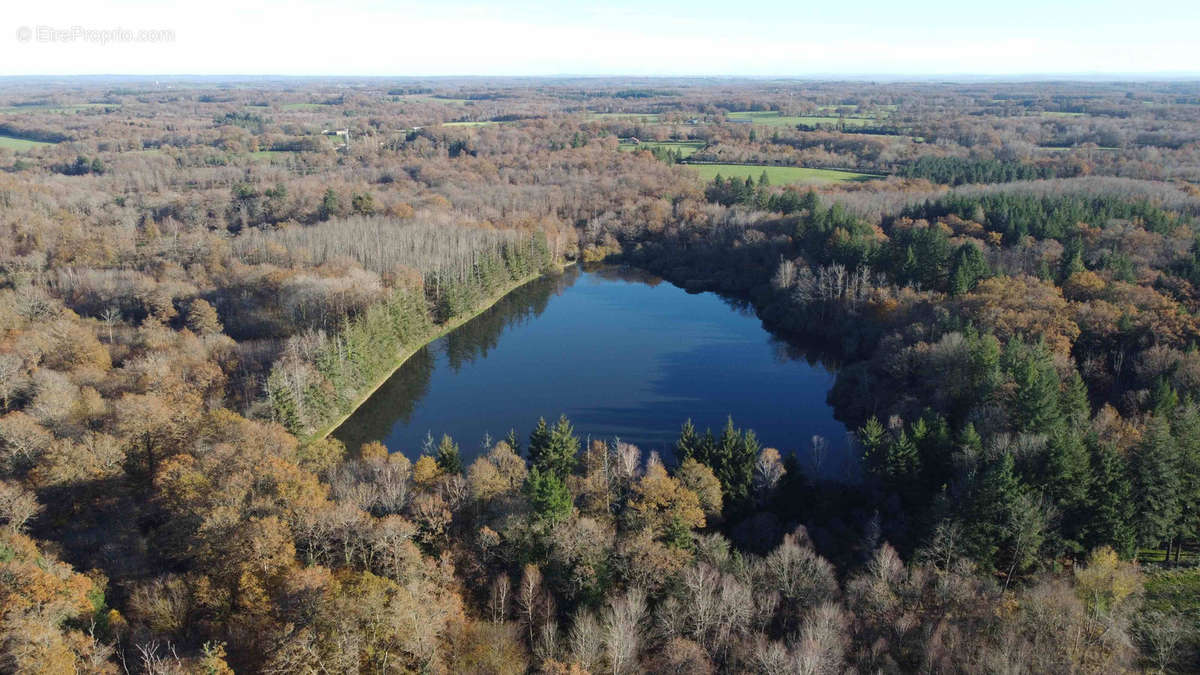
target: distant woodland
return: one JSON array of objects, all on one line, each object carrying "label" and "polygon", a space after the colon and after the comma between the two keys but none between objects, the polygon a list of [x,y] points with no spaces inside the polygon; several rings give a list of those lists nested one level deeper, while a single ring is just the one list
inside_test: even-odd
[{"label": "distant woodland", "polygon": [[[1200,87],[1194,83],[867,83],[657,79],[164,81],[92,78],[0,81],[0,672],[43,673],[937,673],[1195,672],[1200,666]],[[325,434],[406,354],[525,280],[600,259],[646,270],[690,291],[714,291],[749,304],[773,331],[818,350],[839,365],[828,400],[850,433],[864,478],[848,485],[805,474],[811,440],[768,448],[734,420],[709,431],[682,419],[670,458],[612,439],[581,439],[567,417],[512,421],[514,432],[466,466],[457,439],[444,435],[414,461],[375,442],[349,448]]]}]

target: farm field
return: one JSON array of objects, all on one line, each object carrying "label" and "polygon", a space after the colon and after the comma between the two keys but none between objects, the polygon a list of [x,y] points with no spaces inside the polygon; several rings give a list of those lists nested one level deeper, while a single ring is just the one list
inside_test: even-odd
[{"label": "farm field", "polygon": [[253,160],[262,162],[264,161],[268,162],[276,158],[281,158],[287,155],[293,154],[292,151],[284,150],[261,150],[248,153],[249,157]]},{"label": "farm field", "polygon": [[719,174],[726,178],[737,177],[742,179],[749,177],[757,180],[765,170],[772,185],[802,183],[811,183],[815,184],[843,182],[861,182],[880,178],[880,176],[855,172],[801,167],[722,164],[696,164],[686,166],[696,171],[702,180],[711,181]]},{"label": "farm field", "polygon": [[439,103],[459,105],[465,105],[472,102],[470,99],[432,96],[420,94],[412,94],[395,97],[389,97],[389,101],[394,98],[397,103],[411,102],[426,103]]},{"label": "farm field", "polygon": [[9,114],[17,114],[26,112],[70,114],[89,110],[104,109],[110,108],[115,109],[119,108],[121,104],[99,103],[82,103],[78,104],[52,105],[29,105],[0,107],[0,113]]},{"label": "farm field", "polygon": [[0,135],[0,147],[18,152],[22,152],[39,147],[53,145],[52,143],[42,142]]},{"label": "farm field", "polygon": [[686,158],[691,156],[704,147],[706,143],[702,141],[650,141],[637,144],[622,142],[618,149],[625,151],[632,151],[640,149],[645,150],[652,150],[665,149],[679,152],[682,158]]},{"label": "farm field", "polygon": [[654,113],[600,113],[592,112],[587,114],[589,120],[629,119],[644,122],[655,122],[659,120],[659,115]]},{"label": "farm field", "polygon": [[494,125],[499,123],[495,121],[457,121],[455,122],[445,122],[441,124],[441,126],[452,127],[476,127]]},{"label": "farm field", "polygon": [[279,106],[282,110],[318,110],[327,107],[326,104],[316,103],[286,103]]},{"label": "farm field", "polygon": [[732,112],[727,115],[728,120],[738,122],[745,122],[767,126],[790,127],[802,124],[809,125],[821,124],[826,125],[834,125],[840,122],[848,126],[863,126],[875,122],[873,118],[857,117],[812,116],[784,116],[776,111],[755,111],[751,112]]}]

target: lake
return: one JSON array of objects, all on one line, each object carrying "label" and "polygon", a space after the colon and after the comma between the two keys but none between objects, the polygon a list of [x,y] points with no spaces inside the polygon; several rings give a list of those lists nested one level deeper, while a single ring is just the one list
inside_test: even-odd
[{"label": "lake", "polygon": [[[552,422],[565,413],[582,441],[617,438],[669,457],[681,425],[689,417],[700,431],[710,426],[718,434],[729,415],[738,427],[755,430],[762,445],[797,454],[806,469],[828,478],[846,478],[858,463],[847,456],[846,430],[825,400],[835,374],[803,350],[770,334],[748,307],[711,293],[691,294],[650,274],[627,268],[573,266],[559,276],[538,279],[514,291],[479,316],[413,354],[333,435],[352,449],[374,439],[416,460],[430,435],[435,441],[447,433],[459,443],[466,464],[479,454],[485,439],[499,440],[513,427],[524,442],[540,416]],[[825,450],[813,451],[814,435],[827,440]]]}]

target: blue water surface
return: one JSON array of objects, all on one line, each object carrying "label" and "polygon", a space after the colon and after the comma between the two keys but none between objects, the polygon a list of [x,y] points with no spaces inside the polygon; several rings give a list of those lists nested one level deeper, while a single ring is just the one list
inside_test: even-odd
[{"label": "blue water surface", "polygon": [[[830,369],[794,346],[772,336],[752,312],[713,293],[692,294],[641,271],[608,266],[585,270],[570,268],[560,277],[539,279],[513,292],[484,313],[416,353],[334,433],[352,449],[375,439],[415,460],[428,438],[449,434],[459,443],[465,462],[472,461],[487,438],[499,440],[513,427],[524,441],[540,416],[552,422],[565,413],[582,440],[619,438],[670,458],[670,449],[684,421],[690,418],[701,432],[708,426],[718,433],[729,415],[737,427],[753,429],[763,445],[795,453],[808,470],[834,479],[854,469],[846,453],[846,430],[825,400],[834,378]],[[814,455],[813,436],[827,440],[827,451]]]}]

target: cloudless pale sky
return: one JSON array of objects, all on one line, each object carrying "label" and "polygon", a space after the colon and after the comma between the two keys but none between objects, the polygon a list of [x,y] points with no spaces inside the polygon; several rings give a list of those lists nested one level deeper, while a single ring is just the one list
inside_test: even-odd
[{"label": "cloudless pale sky", "polygon": [[[687,1],[623,0],[587,3],[513,2],[351,0],[323,3],[306,0],[205,0],[173,3],[144,0],[11,2],[0,21],[0,75],[64,74],[489,75],[538,75],[571,74],[804,76],[826,74],[943,74],[1200,73],[1200,0],[1092,0],[1001,0],[993,3],[964,0],[827,0]],[[101,44],[87,39],[47,41],[39,27],[61,30],[173,30],[174,41]]]}]

